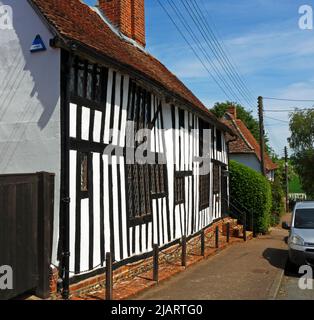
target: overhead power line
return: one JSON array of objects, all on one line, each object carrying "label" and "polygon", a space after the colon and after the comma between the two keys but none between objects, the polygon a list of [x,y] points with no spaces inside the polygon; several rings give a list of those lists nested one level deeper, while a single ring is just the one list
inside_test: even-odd
[{"label": "overhead power line", "polygon": [[211,77],[213,80],[222,91],[228,98],[228,99],[232,100],[221,84],[217,81],[208,68],[203,60],[194,48],[193,46],[181,30],[164,5],[162,3],[160,0],[157,0],[160,5],[163,9],[178,31],[184,40],[188,45],[202,65],[207,72]]},{"label": "overhead power line", "polygon": [[[188,0],[182,0],[183,5],[192,19],[196,25],[202,36],[211,49],[215,57],[231,82],[235,87],[238,92],[244,100],[249,105],[253,104],[249,96],[246,91],[246,89],[231,63],[230,64],[230,60],[224,51],[213,31],[209,25],[202,11],[195,0],[186,1]],[[255,102],[253,98],[254,104]]]},{"label": "overhead power line", "polygon": [[262,98],[265,100],[273,100],[282,101],[297,102],[314,102],[314,99],[312,100],[293,99],[283,98],[266,97],[265,97]]},{"label": "overhead power line", "polygon": [[283,112],[283,113],[288,112],[295,112],[296,110],[299,111],[303,111],[314,110],[314,108],[297,108],[297,107],[293,109],[284,109],[268,110],[264,110],[264,112],[278,113]]},{"label": "overhead power line", "polygon": [[[162,4],[161,0],[157,0],[178,31],[195,55],[205,69],[229,100],[236,101],[255,109],[255,99],[250,95],[249,90],[235,68],[232,64],[228,56],[223,49],[214,33],[207,22],[205,17],[195,0],[188,1],[184,0],[181,1],[181,6],[177,5],[173,0],[167,0],[168,5],[170,6],[176,18],[169,11],[164,1]],[[185,31],[178,25],[177,20],[181,24]],[[198,38],[200,33],[202,41]],[[213,53],[213,58],[209,53]],[[189,16],[191,20],[186,17]]]},{"label": "overhead power line", "polygon": [[[236,75],[243,86],[248,95],[254,102],[254,106],[256,102],[256,100],[255,96],[249,88],[244,78],[226,45],[225,44],[223,39],[216,25],[214,20],[208,10],[204,2],[204,0],[201,0],[202,8],[203,6],[203,10],[204,11],[200,10],[201,13],[205,12],[208,19],[209,18],[210,19],[212,27],[210,27],[210,26],[206,19],[204,14],[203,13],[204,20],[214,38],[224,54],[227,60],[231,67],[235,72]],[[194,2],[197,0],[193,0]]]},{"label": "overhead power line", "polygon": [[277,121],[284,123],[290,124],[289,123],[289,121],[284,120],[271,117],[267,116],[264,117],[266,118]]},{"label": "overhead power line", "polygon": [[188,33],[203,54],[206,60],[214,71],[214,73],[222,83],[227,91],[230,91],[228,95],[231,95],[233,97],[232,100],[239,101],[240,99],[239,97],[230,85],[218,68],[214,63],[209,55],[208,51],[205,47],[199,40],[195,32],[179,9],[177,5],[171,0],[167,0],[168,4],[169,4],[184,28]]}]

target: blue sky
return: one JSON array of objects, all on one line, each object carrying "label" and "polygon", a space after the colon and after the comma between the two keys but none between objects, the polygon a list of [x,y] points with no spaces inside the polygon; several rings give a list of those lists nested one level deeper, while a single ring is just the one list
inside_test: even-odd
[{"label": "blue sky", "polygon": [[[197,0],[201,7],[205,5],[204,13],[209,24],[217,30],[231,57],[247,84],[256,99],[260,95],[267,97],[274,97],[296,99],[314,99],[314,30],[300,30],[298,26],[299,17],[298,8],[304,4],[314,5],[314,0],[301,1],[297,0],[239,0]],[[204,69],[191,50],[185,42],[159,4],[157,0],[146,0],[146,16],[147,50],[161,61],[185,83],[202,101],[207,106],[211,108],[216,101],[225,101],[226,97]],[[288,113],[272,113],[266,112],[267,116],[281,120],[277,121],[265,118],[266,130],[269,136],[271,144],[277,153],[282,155],[286,140],[289,135],[288,124]],[[295,107],[310,107],[313,103],[296,103],[265,100],[265,109],[289,109]],[[85,0],[90,4],[96,3],[91,0]],[[173,0],[179,4],[181,0]]]}]

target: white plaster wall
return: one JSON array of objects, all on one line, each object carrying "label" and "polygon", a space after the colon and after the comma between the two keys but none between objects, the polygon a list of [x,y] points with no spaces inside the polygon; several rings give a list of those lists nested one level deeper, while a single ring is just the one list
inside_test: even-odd
[{"label": "white plaster wall", "polygon": [[[259,173],[263,173],[261,171],[260,163],[256,156],[253,154],[230,154],[230,159],[241,163],[249,167]],[[267,173],[267,177],[270,181],[274,181],[274,177],[275,171],[271,171]]]},{"label": "white plaster wall", "polygon": [[230,159],[233,160],[234,160],[245,165],[258,172],[259,173],[261,173],[260,163],[255,154],[230,154]]},{"label": "white plaster wall", "polygon": [[[60,137],[60,50],[49,48],[49,40],[52,36],[48,29],[26,0],[0,0],[0,5],[10,5],[13,10],[13,29],[9,30],[0,29],[0,158],[0,174],[15,173],[31,173],[41,171],[48,171],[56,174],[55,185],[55,207],[53,253],[53,262],[56,263],[56,254],[59,225],[60,156],[61,152]],[[30,53],[31,44],[37,34],[40,34],[46,45],[47,51],[34,53]]]}]

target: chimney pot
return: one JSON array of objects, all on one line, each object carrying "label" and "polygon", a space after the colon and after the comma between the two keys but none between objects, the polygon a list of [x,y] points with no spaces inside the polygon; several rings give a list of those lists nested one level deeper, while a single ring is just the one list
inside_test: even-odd
[{"label": "chimney pot", "polygon": [[229,114],[231,115],[233,119],[237,119],[237,111],[236,106],[229,106],[227,110],[228,114]]}]

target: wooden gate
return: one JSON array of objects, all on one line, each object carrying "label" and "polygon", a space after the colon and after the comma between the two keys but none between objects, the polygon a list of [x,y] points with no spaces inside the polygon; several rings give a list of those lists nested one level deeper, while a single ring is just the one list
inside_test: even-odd
[{"label": "wooden gate", "polygon": [[13,289],[0,290],[0,300],[12,298],[27,292],[32,291],[42,298],[49,297],[49,271],[51,260],[53,223],[54,191],[54,175],[43,172],[34,174],[0,175],[0,267],[6,265],[11,267],[13,271]]}]

